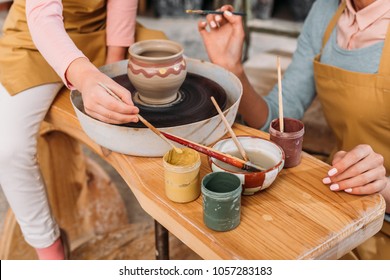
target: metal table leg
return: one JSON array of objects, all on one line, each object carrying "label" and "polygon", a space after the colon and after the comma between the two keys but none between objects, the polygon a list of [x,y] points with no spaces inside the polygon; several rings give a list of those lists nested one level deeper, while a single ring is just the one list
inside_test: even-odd
[{"label": "metal table leg", "polygon": [[168,230],[155,220],[155,247],[156,249],[155,254],[156,260],[169,260],[169,234]]}]

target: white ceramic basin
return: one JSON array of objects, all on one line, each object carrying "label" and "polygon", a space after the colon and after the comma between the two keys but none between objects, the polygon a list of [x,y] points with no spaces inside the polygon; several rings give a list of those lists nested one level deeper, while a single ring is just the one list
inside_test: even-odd
[{"label": "white ceramic basin", "polygon": [[[149,157],[161,157],[172,147],[147,128],[133,128],[108,124],[97,120],[84,113],[82,100],[80,92],[75,90],[71,92],[71,101],[77,116],[83,129],[90,138],[100,145],[113,151],[130,155]],[[230,125],[232,125],[237,114],[239,104],[242,94],[242,86],[238,78],[230,72],[216,65],[203,61],[187,58],[187,72],[200,75],[216,82],[225,90],[227,97],[227,103],[224,113]],[[189,140],[204,145],[210,145],[218,140],[228,132],[218,114],[216,116],[200,121],[184,125],[178,126],[160,128],[160,130]],[[101,71],[111,77],[115,77],[127,73],[127,59],[119,62],[101,67]]]}]

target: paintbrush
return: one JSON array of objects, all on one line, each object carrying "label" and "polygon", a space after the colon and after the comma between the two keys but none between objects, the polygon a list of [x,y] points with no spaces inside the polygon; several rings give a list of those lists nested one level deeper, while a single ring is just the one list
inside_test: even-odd
[{"label": "paintbrush", "polygon": [[[157,129],[150,123],[139,114],[137,114],[137,116],[141,122],[151,130],[157,135],[165,141],[178,153],[182,153],[183,151],[179,148],[172,144],[165,136],[161,134],[159,130]],[[98,84],[105,89],[107,93],[108,93],[113,97],[119,101],[123,102],[119,97],[118,95],[117,95],[103,83],[99,82]]]},{"label": "paintbrush", "polygon": [[138,117],[142,123],[150,129],[156,134],[169,144],[176,152],[180,154],[184,152],[179,148],[172,144],[160,131],[145,119],[141,116],[142,115],[137,114]]},{"label": "paintbrush", "polygon": [[160,131],[165,137],[173,141],[182,145],[190,148],[226,163],[246,171],[257,172],[266,170],[266,168],[263,168],[250,162],[216,150],[206,146],[196,143],[190,141],[186,139],[176,136],[170,134],[165,132]]},{"label": "paintbrush", "polygon": [[[186,13],[189,14],[207,15],[210,14],[217,14],[221,15],[225,12],[221,11],[209,10],[186,10]],[[246,13],[242,12],[231,12],[233,15],[246,16]]]},{"label": "paintbrush", "polygon": [[211,96],[211,100],[219,114],[227,129],[229,133],[232,138],[242,157],[245,161],[249,161],[249,159],[243,147],[239,141],[237,137],[231,127],[224,115],[218,104],[213,96]]},{"label": "paintbrush", "polygon": [[281,71],[280,58],[281,57],[277,56],[277,64],[278,82],[278,94],[279,112],[279,117],[280,131],[283,132],[284,132],[284,124],[283,111],[283,107],[282,88],[282,82]]},{"label": "paintbrush", "polygon": [[[160,131],[149,123],[143,117],[138,114],[138,118],[149,128],[155,133],[171,145],[178,153],[182,153],[182,150],[174,146],[168,139],[185,146],[205,154],[209,156],[217,159],[228,164],[247,171],[256,172],[265,170],[265,168],[262,168],[248,161],[243,160],[239,158],[221,152],[200,144],[195,143],[185,139]],[[98,84],[105,89],[109,94],[118,100],[123,102],[116,94],[103,83]]]}]

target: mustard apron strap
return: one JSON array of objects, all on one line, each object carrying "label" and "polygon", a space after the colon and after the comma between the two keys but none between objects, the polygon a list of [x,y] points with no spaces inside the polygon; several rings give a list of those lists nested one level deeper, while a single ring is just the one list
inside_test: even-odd
[{"label": "mustard apron strap", "polygon": [[387,30],[387,32],[385,42],[383,47],[382,54],[378,71],[379,74],[384,75],[390,76],[390,23],[387,29]]},{"label": "mustard apron strap", "polygon": [[346,2],[344,1],[342,1],[338,9],[334,15],[329,23],[327,28],[325,32],[323,37],[321,51],[320,53],[322,53],[322,51],[329,39],[331,35],[333,30],[337,23],[339,18],[343,12],[346,6]]}]

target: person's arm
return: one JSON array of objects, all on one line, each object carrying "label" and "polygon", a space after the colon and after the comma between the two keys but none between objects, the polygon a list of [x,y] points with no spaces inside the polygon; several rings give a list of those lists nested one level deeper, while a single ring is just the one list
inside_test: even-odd
[{"label": "person's arm", "polygon": [[[318,0],[313,3],[311,10],[306,18],[297,41],[297,47],[293,55],[292,61],[284,73],[282,83],[284,116],[297,119],[301,119],[305,112],[312,102],[316,95],[314,75],[313,62],[314,58],[321,50],[322,40],[325,29],[337,8],[338,3],[326,1]],[[278,118],[279,113],[278,100],[278,87],[277,84],[265,98],[269,108],[269,115],[264,125],[261,129],[267,131],[270,123],[273,119]],[[276,71],[276,58],[275,60],[275,73]]]},{"label": "person's arm", "polygon": [[267,106],[263,99],[257,94],[252,86],[249,82],[244,70],[241,59],[242,57],[242,51],[245,35],[242,23],[242,17],[233,15],[229,11],[233,11],[233,7],[229,5],[221,6],[221,10],[225,12],[223,16],[217,15],[218,16],[207,15],[207,21],[199,22],[198,29],[211,62],[225,68],[237,76],[240,80],[243,86],[243,95],[239,107],[239,111],[245,121],[249,126],[258,128],[261,127],[267,116],[268,111]]},{"label": "person's arm", "polygon": [[136,0],[107,0],[107,27],[106,31],[107,49],[107,53],[106,64],[113,63],[126,58],[128,47],[134,43],[136,21],[138,1]]},{"label": "person's arm", "polygon": [[[242,24],[242,18],[225,12],[223,17],[210,15],[207,16],[207,22],[202,22],[198,23],[198,28],[203,40],[206,49],[211,62],[221,66],[235,74],[240,80],[243,86],[243,95],[240,103],[239,112],[242,116],[246,124],[252,127],[268,130],[269,124],[271,120],[278,117],[278,89],[276,85],[270,93],[264,98],[257,94],[245,75],[244,68],[241,61],[242,55],[242,48],[245,36]],[[315,88],[313,70],[313,61],[314,57],[320,50],[322,34],[325,25],[330,18],[331,11],[324,15],[320,11],[324,9],[321,5],[327,5],[326,1],[321,1],[320,5],[315,3],[304,24],[301,35],[298,39],[298,45],[297,49],[294,53],[293,59],[283,77],[283,92],[284,116],[300,119],[315,97]],[[232,7],[228,5],[221,7],[223,11],[227,10],[232,11]],[[276,55],[275,57],[275,73],[276,71]]]},{"label": "person's arm", "polygon": [[[75,45],[66,32],[63,22],[62,11],[62,0],[26,0],[26,9],[27,21],[33,41],[40,52],[69,88],[77,88],[82,94],[86,113],[99,120],[109,123],[116,123],[135,122],[139,120],[136,115],[140,111],[134,105],[132,101],[130,92],[99,71],[85,56]],[[121,98],[123,102],[119,102],[108,94],[103,88],[98,85],[99,82],[103,82],[116,93]]]},{"label": "person's arm", "polygon": [[65,73],[71,62],[78,58],[86,58],[84,54],[78,49],[66,32],[64,26],[62,13],[63,13],[62,0],[26,0],[26,13],[27,21],[31,36],[34,43],[41,54],[50,65],[56,72],[67,86],[70,88],[72,86],[66,81]]}]

